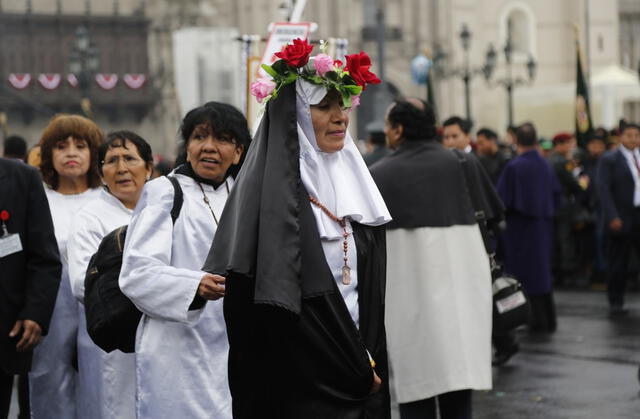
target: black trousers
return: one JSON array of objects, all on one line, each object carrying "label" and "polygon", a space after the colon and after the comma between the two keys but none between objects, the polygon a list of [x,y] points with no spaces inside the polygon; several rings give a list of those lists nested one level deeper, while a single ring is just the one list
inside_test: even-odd
[{"label": "black trousers", "polygon": [[550,291],[549,293],[540,295],[529,296],[529,299],[531,310],[529,322],[529,327],[530,331],[552,333],[556,331],[557,327],[557,319],[553,295]]},{"label": "black trousers", "polygon": [[462,390],[447,393],[444,393],[434,397],[413,402],[399,404],[400,415],[401,419],[437,419],[436,400],[440,413],[440,419],[472,419],[472,390]]},{"label": "black trousers", "polygon": [[13,383],[14,376],[10,374],[6,374],[1,368],[0,370],[0,419],[6,419],[9,414],[9,410],[11,402],[11,398]]},{"label": "black trousers", "polygon": [[636,209],[633,218],[632,231],[627,234],[607,234],[605,240],[605,251],[607,266],[607,292],[609,305],[615,307],[622,307],[624,303],[629,261],[633,250],[635,250],[640,257],[640,209]]}]

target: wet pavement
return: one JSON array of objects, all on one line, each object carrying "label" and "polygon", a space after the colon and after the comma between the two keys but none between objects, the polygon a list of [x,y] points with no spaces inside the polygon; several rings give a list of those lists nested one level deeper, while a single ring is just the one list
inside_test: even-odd
[{"label": "wet pavement", "polygon": [[558,316],[558,331],[552,335],[531,335],[523,331],[518,335],[522,350],[504,366],[494,369],[494,390],[487,392],[478,392],[474,394],[475,419],[593,419],[640,419],[640,384],[638,375],[640,364],[640,295],[634,294],[628,296],[629,315],[610,318],[603,291],[571,291],[563,290],[555,293]]},{"label": "wet pavement", "polygon": [[[640,361],[640,294],[636,293],[628,296],[629,315],[613,318],[609,316],[603,291],[586,291],[562,290],[555,293],[558,316],[558,331],[552,335],[530,335],[524,330],[519,333],[521,349],[505,366],[494,368],[494,389],[486,392],[475,392],[474,397],[474,419],[640,419],[640,384],[638,376]],[[18,414],[15,403],[9,417],[13,419]],[[399,418],[395,408],[392,417]]]}]

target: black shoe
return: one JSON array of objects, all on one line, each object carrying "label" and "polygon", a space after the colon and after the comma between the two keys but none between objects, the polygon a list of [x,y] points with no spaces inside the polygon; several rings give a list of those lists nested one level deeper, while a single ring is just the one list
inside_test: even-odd
[{"label": "black shoe", "polygon": [[492,361],[492,366],[501,366],[507,363],[511,357],[513,357],[519,350],[519,344],[517,343],[512,344],[507,350],[503,351],[496,351],[494,358]]}]

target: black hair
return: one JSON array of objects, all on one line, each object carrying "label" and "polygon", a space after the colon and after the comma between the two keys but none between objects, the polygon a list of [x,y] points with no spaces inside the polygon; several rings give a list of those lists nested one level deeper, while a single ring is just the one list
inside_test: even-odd
[{"label": "black hair", "polygon": [[517,141],[519,145],[527,147],[534,146],[537,144],[537,135],[535,127],[532,123],[526,122],[517,127],[515,132]]},{"label": "black hair", "polygon": [[149,145],[147,141],[135,133],[127,130],[121,130],[108,133],[106,139],[100,146],[98,150],[99,171],[102,176],[102,164],[109,149],[120,147],[127,149],[126,142],[128,141],[136,146],[139,155],[149,168],[153,168],[153,158],[151,146]]},{"label": "black hair", "polygon": [[452,116],[444,121],[443,123],[443,127],[455,125],[458,125],[463,132],[467,135],[470,133],[472,126],[471,122],[458,116]]},{"label": "black hair", "polygon": [[496,132],[488,128],[484,127],[480,129],[476,132],[476,137],[481,135],[485,137],[490,140],[497,140],[498,137]]},{"label": "black hair", "polygon": [[229,175],[236,177],[244,161],[248,149],[251,142],[251,138],[246,119],[238,109],[231,105],[219,102],[212,101],[204,104],[189,111],[185,116],[180,127],[180,131],[184,144],[185,154],[189,143],[189,140],[196,126],[203,124],[209,124],[212,134],[218,139],[232,141],[237,147],[243,146],[243,152],[239,163],[230,167],[228,171]]},{"label": "black hair", "polygon": [[628,129],[635,129],[640,131],[640,127],[638,124],[631,122],[626,121],[625,119],[621,119],[619,123],[619,133],[620,135],[624,134],[625,130]]},{"label": "black hair", "polygon": [[602,141],[606,146],[607,142],[607,138],[604,136],[598,133],[593,133],[595,134],[590,135],[588,139],[587,138],[587,143],[591,143],[593,141]]},{"label": "black hair", "polygon": [[435,140],[436,135],[435,116],[432,106],[420,99],[416,99],[422,103],[424,109],[420,109],[415,105],[405,100],[396,100],[388,113],[387,118],[390,124],[394,127],[400,125],[403,127],[402,138],[408,141],[423,140]]},{"label": "black hair", "polygon": [[8,136],[4,141],[3,145],[4,151],[4,156],[11,158],[18,158],[23,160],[26,158],[27,150],[27,144],[24,138],[16,135]]},{"label": "black hair", "polygon": [[369,140],[372,144],[377,145],[385,145],[386,141],[386,137],[384,132],[371,132],[369,135]]}]

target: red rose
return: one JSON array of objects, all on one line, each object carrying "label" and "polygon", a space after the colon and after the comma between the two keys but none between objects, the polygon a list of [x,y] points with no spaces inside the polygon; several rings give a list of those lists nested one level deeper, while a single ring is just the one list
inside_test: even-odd
[{"label": "red rose", "polygon": [[4,222],[8,220],[9,220],[10,216],[9,212],[5,210],[2,210],[0,213],[0,220],[2,220]]},{"label": "red rose", "polygon": [[371,64],[371,59],[365,52],[362,51],[358,54],[347,55],[346,58],[347,63],[345,69],[349,74],[364,90],[367,83],[370,84],[379,84],[381,81],[375,74],[369,71]]},{"label": "red rose", "polygon": [[289,66],[297,68],[301,67],[307,64],[311,52],[314,47],[308,43],[306,39],[304,41],[298,38],[293,40],[293,44],[290,44],[284,47],[282,51],[274,54],[275,56],[284,60]]}]

